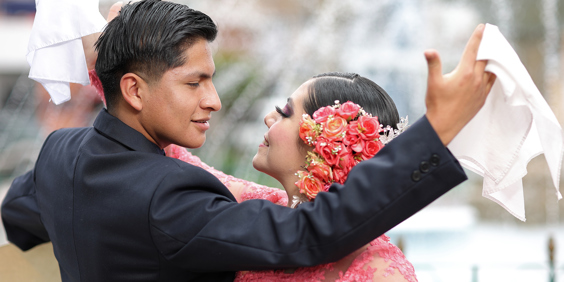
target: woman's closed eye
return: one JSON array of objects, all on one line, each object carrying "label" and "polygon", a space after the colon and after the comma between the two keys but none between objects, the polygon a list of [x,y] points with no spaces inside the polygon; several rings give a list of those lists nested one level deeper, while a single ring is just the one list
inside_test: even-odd
[{"label": "woman's closed eye", "polygon": [[287,104],[284,108],[284,109],[279,108],[281,107],[276,106],[275,108],[276,110],[282,117],[287,118],[291,116],[292,115],[292,111],[291,109]]}]

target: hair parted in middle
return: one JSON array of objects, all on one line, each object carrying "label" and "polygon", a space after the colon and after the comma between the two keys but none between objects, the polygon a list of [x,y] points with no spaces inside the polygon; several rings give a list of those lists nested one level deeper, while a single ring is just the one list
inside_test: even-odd
[{"label": "hair parted in middle", "polygon": [[98,52],[98,57],[95,68],[102,84],[109,112],[121,96],[120,81],[123,75],[127,73],[135,73],[149,83],[159,80],[166,71],[183,65],[187,59],[184,55],[184,51],[191,47],[199,39],[204,39],[211,43],[217,35],[217,27],[211,18],[204,13],[191,9],[185,5],[165,1],[153,0],[147,0],[131,3],[123,6],[118,16],[109,22],[95,45]]}]

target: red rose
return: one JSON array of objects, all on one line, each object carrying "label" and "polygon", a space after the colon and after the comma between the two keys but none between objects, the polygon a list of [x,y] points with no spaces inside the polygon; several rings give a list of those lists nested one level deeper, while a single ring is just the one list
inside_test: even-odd
[{"label": "red rose", "polygon": [[311,176],[308,172],[303,171],[299,171],[298,174],[299,180],[295,183],[299,188],[301,193],[306,195],[309,200],[313,199],[317,196],[318,192],[323,191],[324,187],[320,180],[316,178]]},{"label": "red rose", "polygon": [[344,170],[340,169],[334,169],[333,172],[334,178],[336,182],[342,184],[346,181],[348,174],[348,172]]},{"label": "red rose", "polygon": [[366,141],[365,144],[364,148],[362,152],[362,156],[363,160],[369,159],[373,157],[379,150],[383,148],[384,145],[379,141]]},{"label": "red rose", "polygon": [[337,167],[343,170],[348,174],[348,173],[356,164],[353,154],[354,153],[349,150],[350,149],[344,148],[340,151],[339,159]]},{"label": "red rose", "polygon": [[358,120],[358,133],[359,131],[361,137],[365,140],[373,140],[379,137],[379,132],[381,131],[380,124],[377,117],[364,116],[360,116]]},{"label": "red rose", "polygon": [[326,121],[329,116],[334,116],[336,112],[334,108],[330,106],[326,106],[328,107],[323,107],[314,112],[313,117],[314,120],[318,123],[322,123]]},{"label": "red rose", "polygon": [[305,115],[302,119],[299,130],[299,137],[308,145],[312,146],[317,137],[316,126],[315,120],[314,122],[309,115]]},{"label": "red rose", "polygon": [[323,135],[328,138],[336,138],[340,140],[342,140],[343,137],[347,127],[347,120],[341,117],[335,116],[337,117],[330,118],[326,121],[323,127]]},{"label": "red rose", "polygon": [[322,136],[318,136],[315,148],[315,152],[322,156],[326,163],[331,166],[337,164],[339,155],[338,154],[342,145],[337,143],[330,139],[328,139]]},{"label": "red rose", "polygon": [[353,119],[357,116],[360,109],[360,106],[350,101],[348,101],[340,106],[337,110],[337,115],[338,115],[344,118],[349,121]]},{"label": "red rose", "polygon": [[330,166],[323,162],[312,162],[307,168],[310,174],[324,182],[329,182],[332,178],[332,171]]},{"label": "red rose", "polygon": [[343,143],[347,145],[355,152],[360,152],[363,150],[365,141],[359,138],[360,136],[358,135],[348,134],[345,136],[345,140],[344,138]]}]

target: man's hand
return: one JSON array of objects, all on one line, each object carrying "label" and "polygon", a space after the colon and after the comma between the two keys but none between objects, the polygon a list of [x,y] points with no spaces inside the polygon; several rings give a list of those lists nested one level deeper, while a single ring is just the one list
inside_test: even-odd
[{"label": "man's hand", "polygon": [[429,50],[424,53],[428,63],[428,85],[426,97],[427,118],[434,129],[445,146],[449,144],[452,140],[462,129],[477,113],[484,104],[488,94],[496,78],[495,74],[485,72],[485,67],[488,61],[476,61],[477,54],[485,26],[481,23],[475,30],[468,42],[458,66],[449,74],[442,75],[442,68],[439,53],[435,50]]},{"label": "man's hand", "polygon": [[[82,37],[82,41],[88,70],[91,70],[95,68],[95,64],[97,59],[97,53],[94,45],[97,40],[102,33],[95,33]],[[124,3],[120,1],[112,5],[108,13],[107,20],[109,22],[119,15],[120,10]]]}]

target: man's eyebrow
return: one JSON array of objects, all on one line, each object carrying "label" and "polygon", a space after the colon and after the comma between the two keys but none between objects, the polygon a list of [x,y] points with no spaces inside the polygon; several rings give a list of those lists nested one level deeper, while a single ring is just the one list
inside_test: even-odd
[{"label": "man's eyebrow", "polygon": [[191,78],[195,77],[202,78],[213,78],[215,76],[216,72],[215,70],[211,76],[208,73],[196,71],[194,72],[189,73],[184,77]]}]

